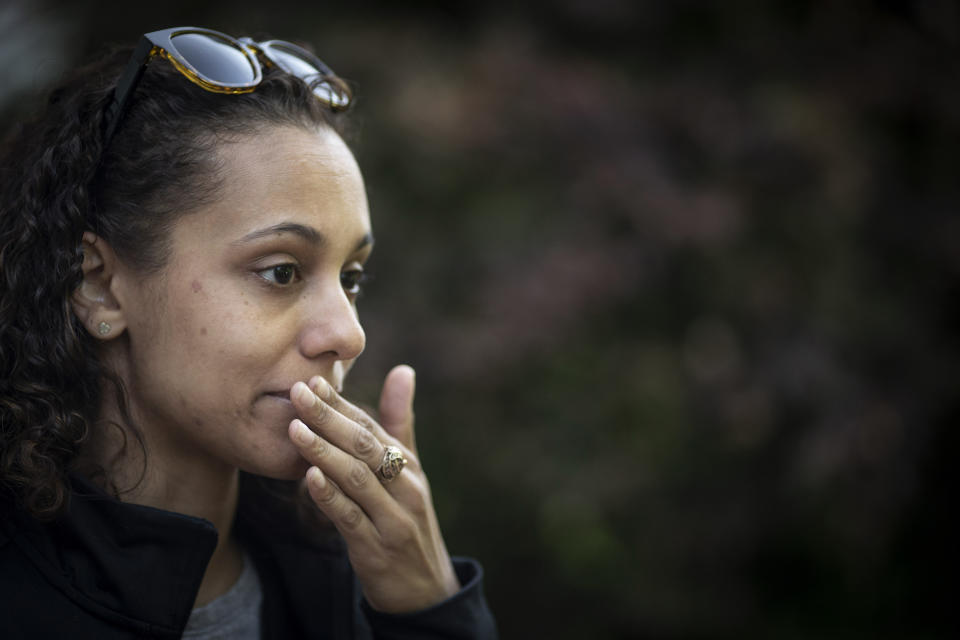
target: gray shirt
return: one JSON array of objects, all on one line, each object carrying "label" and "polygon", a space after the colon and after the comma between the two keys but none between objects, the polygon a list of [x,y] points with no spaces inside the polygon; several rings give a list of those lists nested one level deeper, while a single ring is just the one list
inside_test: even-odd
[{"label": "gray shirt", "polygon": [[182,637],[194,640],[258,640],[260,636],[260,628],[262,593],[260,581],[252,562],[249,558],[245,557],[243,570],[239,579],[226,593],[203,606],[193,609]]}]

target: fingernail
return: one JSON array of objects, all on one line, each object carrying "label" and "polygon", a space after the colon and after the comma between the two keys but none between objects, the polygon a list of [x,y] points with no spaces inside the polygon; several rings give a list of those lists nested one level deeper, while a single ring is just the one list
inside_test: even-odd
[{"label": "fingernail", "polygon": [[292,389],[293,392],[301,403],[309,407],[313,406],[316,401],[316,396],[303,382],[297,382]]},{"label": "fingernail", "polygon": [[314,466],[307,470],[307,480],[319,488],[323,487],[325,483],[325,479],[323,473],[316,467]]},{"label": "fingernail", "polygon": [[294,436],[297,441],[298,442],[303,445],[309,445],[313,439],[313,434],[303,422],[299,420],[294,420]]},{"label": "fingernail", "polygon": [[308,384],[309,388],[317,391],[315,392],[319,395],[324,388],[326,384],[325,380],[321,375],[316,375],[309,380]]}]

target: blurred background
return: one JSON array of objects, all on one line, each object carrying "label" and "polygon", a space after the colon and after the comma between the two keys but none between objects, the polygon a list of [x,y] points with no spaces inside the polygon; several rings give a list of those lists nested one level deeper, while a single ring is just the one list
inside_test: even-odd
[{"label": "blurred background", "polygon": [[365,173],[378,240],[371,287],[361,305],[369,346],[352,379],[352,395],[374,405],[383,375],[398,361],[418,368],[418,439],[450,550],[483,561],[488,595],[505,638],[950,637],[955,630],[957,528],[952,518],[960,395],[960,179],[960,7],[950,0],[820,2],[565,0],[505,4],[441,2],[72,2],[4,0],[0,7],[0,113],[6,123],[29,112],[62,71],[109,42],[133,45],[143,32],[183,24],[304,41],[356,88],[356,154]]}]

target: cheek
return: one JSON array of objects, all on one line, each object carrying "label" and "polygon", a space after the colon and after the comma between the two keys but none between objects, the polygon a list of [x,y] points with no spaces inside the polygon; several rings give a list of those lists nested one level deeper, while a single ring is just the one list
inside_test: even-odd
[{"label": "cheek", "polygon": [[[210,329],[216,325],[217,308],[221,309],[221,315],[225,312],[223,302],[210,294],[217,290],[210,281],[205,283],[199,278],[184,278],[184,284],[171,291],[170,321],[178,339],[191,343],[197,342],[201,344],[209,342]],[[185,283],[189,279],[189,286]]]},{"label": "cheek", "polygon": [[[250,305],[243,292],[233,292],[228,287],[228,283],[196,278],[184,278],[181,285],[170,292],[166,323],[176,340],[186,348],[199,350],[207,356],[211,353],[229,354],[233,343],[243,344],[248,337],[251,324],[255,322]],[[198,358],[198,364],[202,364],[203,359]]]},{"label": "cheek", "polygon": [[197,279],[188,279],[179,287],[169,286],[164,303],[156,307],[144,306],[130,324],[132,365],[139,370],[150,369],[150,382],[177,389],[179,395],[196,400],[197,392],[209,393],[226,374],[235,378],[244,361],[248,358],[250,342],[245,331],[249,319],[226,304],[223,296],[212,296],[213,284]]},{"label": "cheek", "polygon": [[216,403],[230,414],[239,415],[249,410],[249,403],[293,343],[292,331],[296,328],[282,314],[270,313],[270,308],[230,277],[221,278],[171,274],[164,292],[164,303],[152,308],[142,307],[136,326],[131,325],[133,366],[138,369],[150,368],[149,382],[177,389],[195,407]]},{"label": "cheek", "polygon": [[[284,354],[291,343],[289,328],[282,317],[271,314],[255,298],[231,281],[223,282],[213,279],[204,280],[192,278],[177,293],[167,315],[167,326],[170,333],[170,349],[178,353],[178,359],[188,361],[195,374],[209,379],[209,383],[235,389],[241,395],[246,396]],[[222,391],[219,396],[232,395]]]},{"label": "cheek", "polygon": [[305,463],[285,434],[293,412],[260,399],[268,383],[274,383],[295,342],[296,315],[271,306],[267,298],[242,289],[244,283],[231,277],[194,277],[171,274],[152,301],[145,290],[139,293],[129,324],[130,346],[126,380],[134,410],[143,418],[143,426],[164,441],[189,450],[203,450],[244,469],[269,476],[295,479],[305,472]]}]

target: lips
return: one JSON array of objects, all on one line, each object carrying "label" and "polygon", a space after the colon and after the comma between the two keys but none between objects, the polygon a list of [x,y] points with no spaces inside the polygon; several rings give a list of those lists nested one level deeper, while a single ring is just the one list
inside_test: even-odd
[{"label": "lips", "polygon": [[[291,386],[284,389],[265,392],[263,395],[278,398],[290,402],[290,389],[293,385],[291,383]],[[337,393],[342,393],[343,386],[342,381],[338,384],[334,384],[330,379],[324,376],[324,379],[333,386]],[[309,378],[304,378],[304,381],[311,379]]]}]

